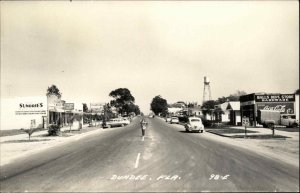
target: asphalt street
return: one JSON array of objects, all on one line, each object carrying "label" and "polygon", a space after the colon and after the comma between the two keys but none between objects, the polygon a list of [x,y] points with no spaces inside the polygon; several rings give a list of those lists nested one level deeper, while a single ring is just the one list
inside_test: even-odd
[{"label": "asphalt street", "polygon": [[85,192],[89,191],[96,192],[122,191],[133,192],[186,192],[192,192],[211,191],[215,192],[246,191],[273,191],[299,191],[299,168],[271,159],[241,148],[216,141],[206,137],[206,133],[186,133],[181,125],[171,125],[156,117],[146,119],[149,123],[147,128],[145,137],[142,137],[138,117],[127,127],[110,128],[100,132],[55,147],[29,157],[23,158],[8,165],[1,166],[1,192],[55,192],[62,191],[69,192],[73,191],[80,192]]}]

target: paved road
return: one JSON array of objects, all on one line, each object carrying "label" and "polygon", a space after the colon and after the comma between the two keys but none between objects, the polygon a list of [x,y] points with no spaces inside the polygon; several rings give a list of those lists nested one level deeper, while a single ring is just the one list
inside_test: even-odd
[{"label": "paved road", "polygon": [[144,192],[157,191],[169,192],[200,191],[281,191],[299,191],[299,168],[266,158],[252,152],[219,142],[206,137],[206,133],[185,133],[180,125],[169,125],[159,118],[149,119],[146,136],[142,138],[138,119],[134,120],[131,125],[121,128],[111,128],[95,134],[51,149],[27,158],[21,159],[19,161],[1,168],[1,191],[32,191],[36,192],[81,191],[105,192],[112,191]]}]

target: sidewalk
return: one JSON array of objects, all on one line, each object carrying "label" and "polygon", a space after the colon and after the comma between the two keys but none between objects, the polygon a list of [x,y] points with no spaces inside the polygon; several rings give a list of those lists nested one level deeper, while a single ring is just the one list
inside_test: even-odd
[{"label": "sidewalk", "polygon": [[[241,126],[227,126],[229,127],[221,128],[223,127],[217,128],[207,128],[206,130],[207,132],[222,136],[226,137],[241,138],[245,136],[245,127]],[[268,128],[259,127],[257,128],[250,127],[248,128],[247,126],[247,135],[248,137],[255,136],[268,136],[272,135],[272,130]],[[274,134],[279,138],[286,138],[299,139],[299,132],[291,132],[279,130],[275,130]],[[240,130],[240,132],[230,132],[230,129],[233,129]],[[226,129],[228,129],[228,132],[226,132]],[[221,130],[223,132],[217,132]]]}]

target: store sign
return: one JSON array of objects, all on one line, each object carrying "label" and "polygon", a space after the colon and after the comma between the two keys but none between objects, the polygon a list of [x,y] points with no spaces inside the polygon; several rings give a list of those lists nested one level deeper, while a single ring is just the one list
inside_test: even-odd
[{"label": "store sign", "polygon": [[242,125],[245,126],[249,126],[250,124],[250,122],[249,117],[243,117],[242,120]]},{"label": "store sign", "polygon": [[49,102],[48,106],[51,107],[63,108],[63,104],[61,100],[53,100]]},{"label": "store sign", "polygon": [[104,109],[104,105],[106,104],[102,103],[90,103],[90,108],[92,112],[102,112]]},{"label": "store sign", "polygon": [[64,110],[71,110],[69,111],[74,110],[74,103],[65,103],[64,106]]},{"label": "store sign", "polygon": [[255,101],[249,101],[245,102],[241,102],[240,105],[240,106],[244,106],[253,105],[255,104]]},{"label": "store sign", "polygon": [[292,102],[288,103],[265,103],[257,104],[257,109],[260,110],[265,110],[278,111],[283,114],[294,114],[294,103],[290,103]]},{"label": "store sign", "polygon": [[22,98],[18,98],[16,103],[14,104],[16,107],[15,114],[18,115],[46,115],[47,109],[47,102],[46,98],[36,97],[37,98],[33,97],[29,98],[30,97],[26,97]]},{"label": "store sign", "polygon": [[255,101],[258,102],[294,102],[295,100],[295,95],[293,94],[277,94],[275,95],[256,95],[255,97]]},{"label": "store sign", "polygon": [[53,111],[63,112],[64,110],[64,105],[65,101],[62,100],[55,95],[50,95],[48,98],[48,110]]}]

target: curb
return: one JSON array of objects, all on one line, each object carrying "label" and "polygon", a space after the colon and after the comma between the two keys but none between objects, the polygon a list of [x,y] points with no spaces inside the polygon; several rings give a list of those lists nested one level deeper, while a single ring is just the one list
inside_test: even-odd
[{"label": "curb", "polygon": [[[237,135],[230,136],[222,134],[209,131],[206,130],[206,132],[210,132],[209,133],[224,137],[230,138],[233,139],[243,139],[243,138],[238,137],[234,137]],[[282,135],[283,137],[284,138],[277,137],[279,138],[273,138],[259,139],[262,140],[269,140],[273,139],[280,140],[286,140],[288,138],[292,138],[287,136]],[[251,138],[251,135],[246,135],[248,136],[240,135],[238,136],[244,136],[244,138],[245,139],[254,139],[256,138]],[[260,134],[263,136],[264,135],[268,135],[266,134],[262,134],[264,133]]]},{"label": "curb", "polygon": [[219,136],[231,138],[234,138],[231,136],[225,135],[214,132],[212,132],[207,130],[205,131]]}]

